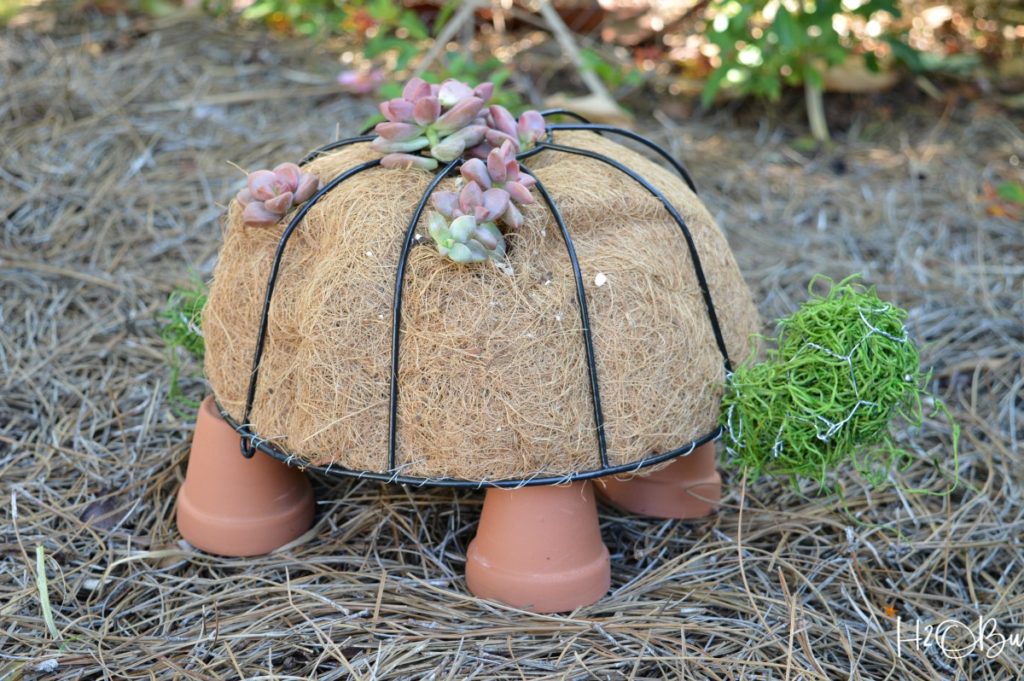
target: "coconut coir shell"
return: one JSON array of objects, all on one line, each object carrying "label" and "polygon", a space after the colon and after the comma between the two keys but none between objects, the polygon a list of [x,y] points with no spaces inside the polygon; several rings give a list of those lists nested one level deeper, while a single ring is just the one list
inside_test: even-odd
[{"label": "coconut coir shell", "polygon": [[[400,475],[487,480],[572,474],[601,468],[575,282],[564,240],[536,190],[537,202],[524,207],[525,226],[507,236],[511,277],[491,264],[459,265],[441,257],[428,242],[412,247],[405,276],[398,382],[397,464]],[[251,424],[262,438],[312,464],[387,473],[393,294],[398,257],[409,220],[432,173],[375,168],[348,179],[313,206],[287,246],[272,303]],[[559,206],[573,240],[586,288],[610,465],[628,464],[684,445],[716,428],[724,378],[723,364],[683,235],[659,201],[635,181],[600,161],[546,150],[522,163],[534,171]],[[272,228],[243,227],[238,205],[232,203],[226,219],[224,240],[203,319],[206,348],[205,370],[218,401],[236,420],[242,417],[268,273],[286,220]],[[558,132],[555,142],[600,152],[630,167],[660,189],[684,218],[696,242],[730,355],[737,361],[746,354],[748,337],[760,328],[756,309],[726,240],[704,205],[673,172],[620,144],[588,132]],[[325,181],[377,155],[361,143],[315,159],[306,167]],[[451,177],[439,189],[458,190],[461,180]],[[425,216],[417,231],[426,235]]]}]

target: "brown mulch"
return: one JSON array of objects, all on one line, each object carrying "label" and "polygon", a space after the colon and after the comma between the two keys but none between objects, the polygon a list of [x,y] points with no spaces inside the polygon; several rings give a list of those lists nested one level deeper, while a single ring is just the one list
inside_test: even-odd
[{"label": "brown mulch", "polygon": [[[24,28],[0,33],[0,544],[0,678],[589,678],[1013,679],[1024,675],[1024,645],[975,648],[962,628],[951,627],[948,645],[969,646],[959,654],[910,642],[915,627],[953,620],[972,627],[988,617],[1005,637],[1024,632],[1024,486],[1024,223],[993,208],[984,186],[1021,178],[1022,122],[981,102],[897,109],[887,119],[868,107],[846,112],[840,141],[830,154],[798,152],[787,123],[738,124],[727,113],[675,123],[658,111],[640,125],[688,161],[707,204],[725,229],[766,319],[792,311],[817,271],[838,278],[857,271],[910,313],[910,324],[934,373],[933,386],[964,427],[959,461],[952,460],[947,423],[929,420],[921,431],[898,434],[918,460],[886,489],[869,490],[848,471],[839,477],[843,497],[728,474],[723,509],[709,521],[682,523],[627,516],[602,507],[602,530],[613,557],[613,589],[601,602],[566,616],[538,616],[470,597],[461,572],[481,503],[481,492],[406,488],[346,480],[317,480],[319,513],[310,533],[271,556],[241,560],[205,555],[184,544],[174,525],[175,494],[182,480],[192,422],[177,415],[166,398],[169,373],[154,316],[174,286],[211,272],[220,239],[218,221],[245,168],[266,166],[358,128],[373,107],[333,91],[334,60],[309,46],[193,19],[135,24],[112,19],[36,33]],[[952,494],[910,494],[902,488],[944,489],[955,475],[960,483]],[[47,595],[43,600],[36,564],[41,546]],[[195,399],[205,391],[201,380],[184,384]]]}]

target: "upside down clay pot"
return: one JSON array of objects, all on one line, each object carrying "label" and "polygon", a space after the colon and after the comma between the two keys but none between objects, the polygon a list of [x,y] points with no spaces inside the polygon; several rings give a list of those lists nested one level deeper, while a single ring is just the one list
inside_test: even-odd
[{"label": "upside down clay pot", "polygon": [[590,482],[579,482],[566,485],[529,487],[517,489],[488,489],[477,534],[468,548],[466,574],[469,590],[479,597],[542,613],[566,612],[596,602],[606,593],[610,585],[610,556],[601,539],[593,489]]},{"label": "upside down clay pot", "polygon": [[596,486],[600,495],[613,506],[632,513],[662,518],[691,519],[703,517],[713,512],[721,499],[721,478],[716,469],[716,454],[714,442],[709,442],[698,447],[688,455],[678,457],[664,468],[648,475],[624,479],[605,477],[597,480]]},{"label": "upside down clay pot", "polygon": [[310,528],[314,516],[315,504],[311,484],[303,473],[259,451],[249,460],[240,454],[240,435],[220,416],[212,396],[205,399],[199,409],[185,480],[178,495],[177,524],[182,536],[192,545],[204,551],[225,556],[248,556],[265,554],[293,540]]}]

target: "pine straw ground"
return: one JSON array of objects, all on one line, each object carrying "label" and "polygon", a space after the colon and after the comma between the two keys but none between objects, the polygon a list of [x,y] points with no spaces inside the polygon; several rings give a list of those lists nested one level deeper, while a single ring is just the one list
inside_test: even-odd
[{"label": "pine straw ground", "polygon": [[[899,434],[920,460],[895,482],[941,492],[958,472],[960,487],[948,496],[868,490],[845,474],[845,510],[835,495],[798,495],[783,484],[728,477],[725,507],[709,521],[686,524],[601,512],[602,529],[614,561],[612,592],[598,604],[567,616],[537,616],[476,600],[467,593],[461,570],[481,504],[482,494],[319,479],[316,527],[294,544],[270,556],[242,561],[204,555],[183,544],[172,520],[192,423],[174,414],[164,397],[169,376],[154,316],[172,286],[210,272],[219,242],[218,217],[242,176],[228,162],[252,168],[289,158],[360,124],[369,106],[330,93],[331,60],[298,43],[279,44],[196,22],[170,23],[149,34],[111,21],[39,34],[7,31],[0,39],[0,203],[5,215],[0,240],[0,502],[0,673],[5,678],[595,678],[1012,679],[1024,673],[1024,648],[970,649],[959,661],[906,641],[897,649],[897,616],[906,640],[916,622],[995,620],[1002,635],[1021,635],[1024,624],[1022,466],[1024,359],[1024,229],[1019,221],[989,215],[980,196],[983,183],[1013,177],[1012,156],[1024,157],[1020,125],[983,104],[897,106],[895,122],[885,123],[876,110],[840,104],[834,117],[849,128],[832,155],[802,155],[789,142],[796,125],[739,123],[725,115],[671,125],[663,115],[641,124],[689,161],[708,203],[726,230],[766,318],[792,310],[812,273],[860,273],[911,312],[912,331],[927,344],[923,361],[935,367],[935,387],[965,428],[959,464],[954,468],[945,424],[930,421],[923,432]],[[36,552],[42,546],[54,631],[48,629],[37,581]]]}]

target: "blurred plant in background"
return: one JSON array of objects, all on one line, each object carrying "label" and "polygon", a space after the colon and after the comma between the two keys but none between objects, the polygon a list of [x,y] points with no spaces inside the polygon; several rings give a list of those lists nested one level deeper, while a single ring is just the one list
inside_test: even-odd
[{"label": "blurred plant in background", "polygon": [[610,88],[614,90],[624,87],[633,88],[638,87],[643,84],[644,76],[642,71],[631,65],[626,65],[610,60],[594,49],[587,48],[580,51],[580,56],[584,64],[590,69]]},{"label": "blurred plant in background", "polygon": [[394,0],[355,0],[343,3],[345,18],[340,25],[342,29],[357,36],[361,34],[366,37],[363,47],[363,56],[368,59],[374,59],[390,51],[396,55],[393,64],[394,71],[404,71],[422,51],[421,41],[431,38],[430,31],[416,12],[405,8]]},{"label": "blurred plant in background", "polygon": [[897,0],[764,0],[741,2],[732,0],[714,0],[710,6],[707,39],[719,49],[720,63],[707,80],[703,95],[704,105],[709,105],[723,86],[735,88],[739,92],[775,100],[781,95],[783,85],[803,85],[806,95],[808,118],[813,136],[820,141],[829,139],[822,99],[825,73],[828,68],[842,64],[856,55],[862,58],[869,71],[878,72],[880,59],[892,55],[916,70],[920,68],[919,56],[895,31],[883,29],[901,16]]},{"label": "blurred plant in background", "polygon": [[[447,0],[427,10],[407,8],[400,0],[254,0],[238,13],[242,20],[265,23],[272,30],[316,37],[343,36],[351,40],[355,53],[353,68],[346,68],[338,77],[339,85],[352,94],[389,98],[400,96],[402,79],[426,53],[432,41],[443,29],[460,4],[459,0]],[[433,84],[450,78],[476,85],[488,81],[497,85],[500,96],[492,101],[518,112],[523,106],[522,98],[516,90],[500,88],[509,77],[509,70],[503,61],[495,56],[476,55],[464,51],[447,54],[442,61],[420,75]],[[224,14],[239,3],[230,0],[207,0],[203,7],[216,14]]]},{"label": "blurred plant in background", "polygon": [[[739,96],[778,101],[792,88],[803,88],[811,133],[820,142],[828,139],[823,92],[876,93],[904,81],[940,102],[952,93],[970,98],[991,97],[1000,105],[1024,110],[1024,6],[993,0],[692,0],[673,2],[639,0],[74,0],[75,10],[162,17],[183,8],[199,9],[224,20],[263,25],[279,35],[313,37],[341,61],[338,90],[356,95],[392,98],[399,95],[400,83],[415,75],[436,83],[451,78],[475,85],[489,80],[499,86],[499,103],[517,114],[529,106],[569,107],[605,121],[622,114],[622,105],[649,108],[676,98],[675,115],[687,115],[698,96],[706,108]],[[14,24],[40,12],[41,0],[0,0],[0,21]],[[590,95],[571,93],[583,85]]]},{"label": "blurred plant in background", "polygon": [[[455,52],[447,55],[446,59],[420,76],[429,83],[438,84],[446,80],[453,79],[475,86],[485,82],[491,82],[494,86],[494,94],[488,103],[503,105],[517,114],[526,106],[521,94],[515,90],[504,87],[509,79],[511,74],[509,67],[497,57],[489,56],[479,59],[462,52]],[[402,87],[401,82],[393,80],[383,84],[378,93],[381,97],[390,98],[396,97],[401,93]]]},{"label": "blurred plant in background", "polygon": [[427,29],[417,12],[407,9],[397,0],[253,0],[240,3],[234,0],[204,0],[201,4],[206,11],[219,15],[227,14],[241,6],[240,15],[243,20],[264,22],[271,29],[303,35],[321,37],[340,34],[366,37],[363,46],[366,51],[378,53],[388,49],[400,50],[406,62],[416,55],[408,46],[415,45],[406,39],[421,40],[429,37]]}]

